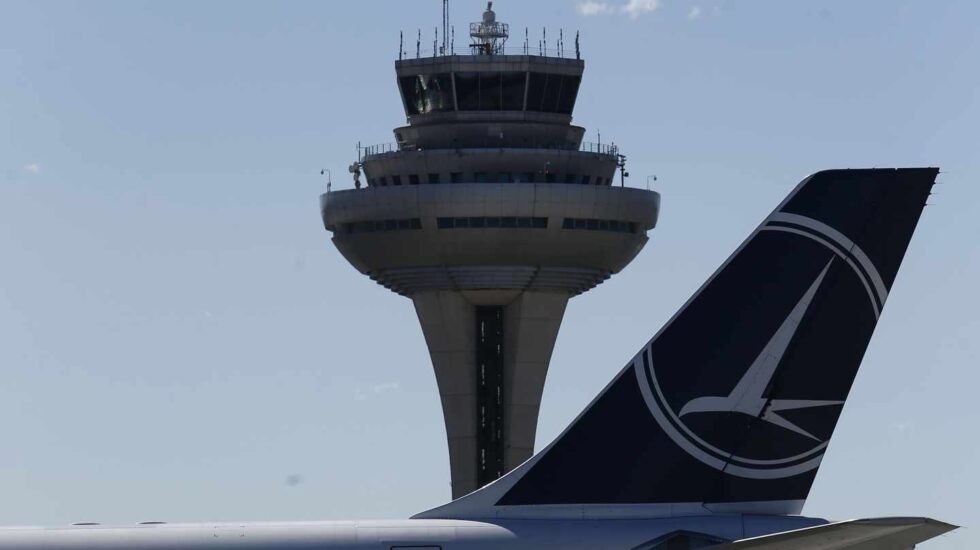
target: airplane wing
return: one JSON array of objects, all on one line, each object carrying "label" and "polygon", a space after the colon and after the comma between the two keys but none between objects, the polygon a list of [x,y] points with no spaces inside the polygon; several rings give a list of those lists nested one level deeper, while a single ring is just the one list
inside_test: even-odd
[{"label": "airplane wing", "polygon": [[956,526],[926,518],[880,518],[874,519],[852,520],[743,540],[717,546],[711,546],[712,550],[900,550],[912,549],[917,544],[956,529]]}]

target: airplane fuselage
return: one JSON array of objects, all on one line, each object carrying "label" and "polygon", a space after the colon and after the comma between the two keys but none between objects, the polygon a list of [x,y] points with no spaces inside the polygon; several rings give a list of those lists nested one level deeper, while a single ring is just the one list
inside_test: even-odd
[{"label": "airplane fuselage", "polygon": [[506,548],[515,550],[551,548],[572,549],[631,549],[677,531],[689,531],[710,534],[724,540],[733,540],[822,524],[823,520],[799,517],[757,516],[732,515],[630,520],[546,520],[536,519],[490,521],[422,520],[287,523],[156,524],[121,527],[90,525],[53,528],[0,528],[0,550],[207,550],[228,549],[269,550],[485,550]]}]

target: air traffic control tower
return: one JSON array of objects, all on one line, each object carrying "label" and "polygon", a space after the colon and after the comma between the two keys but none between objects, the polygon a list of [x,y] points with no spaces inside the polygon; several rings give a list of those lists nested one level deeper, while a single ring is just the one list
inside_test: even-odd
[{"label": "air traffic control tower", "polygon": [[390,290],[413,301],[435,372],[447,430],[453,498],[460,497],[500,477],[532,455],[540,403],[550,359],[568,299],[590,290],[627,266],[645,245],[658,217],[659,196],[656,192],[622,186],[625,158],[613,144],[583,143],[585,129],[571,124],[584,67],[577,45],[566,55],[563,45],[507,48],[508,26],[497,21],[490,2],[480,22],[469,25],[472,42],[469,55],[457,55],[448,39],[448,11],[444,9],[443,42],[432,54],[400,55],[395,67],[408,125],[394,129],[396,144],[368,147],[352,168],[357,188],[325,193],[321,198],[322,219],[338,250],[358,271]]}]

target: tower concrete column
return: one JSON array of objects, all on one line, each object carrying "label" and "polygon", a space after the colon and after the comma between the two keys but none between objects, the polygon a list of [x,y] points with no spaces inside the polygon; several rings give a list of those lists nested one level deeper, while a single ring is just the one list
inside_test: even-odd
[{"label": "tower concrete column", "polygon": [[546,377],[552,354],[569,297],[568,293],[543,292],[525,292],[504,308],[504,426],[506,437],[505,471],[510,471],[533,455],[538,415]]},{"label": "tower concrete column", "polygon": [[[441,398],[448,441],[453,499],[463,496],[527,460],[533,453],[538,414],[548,367],[569,295],[564,292],[542,292],[433,291],[419,293],[412,296],[434,368]],[[478,310],[491,310],[500,308],[500,376],[495,378],[486,372],[492,359],[480,361],[480,327]]]}]

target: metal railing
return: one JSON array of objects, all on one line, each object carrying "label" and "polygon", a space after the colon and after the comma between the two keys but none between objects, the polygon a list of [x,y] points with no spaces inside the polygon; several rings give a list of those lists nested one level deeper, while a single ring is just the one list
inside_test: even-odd
[{"label": "metal railing", "polygon": [[363,147],[362,152],[363,157],[375,156],[387,153],[396,152],[404,150],[414,150],[412,149],[402,149],[397,143],[392,142],[388,143],[385,143],[367,146]]},{"label": "metal railing", "polygon": [[[565,48],[560,48],[553,44],[547,45],[538,43],[526,46],[509,46],[499,47],[496,52],[488,57],[504,55],[513,56],[521,56],[525,55],[561,59],[581,59],[574,50],[570,51]],[[398,60],[422,59],[447,56],[480,56],[485,54],[471,53],[468,46],[466,51],[445,51],[440,48],[423,48],[409,52],[404,50]]]},{"label": "metal railing", "polygon": [[[574,151],[614,156],[618,155],[620,150],[616,144],[610,143],[582,142],[579,147],[549,146],[541,146],[529,145],[521,147],[503,147],[503,149],[537,149],[567,151]],[[362,158],[405,151],[418,151],[423,149],[411,144],[400,144],[391,142],[361,147]],[[500,149],[499,144],[491,143],[483,146],[475,145],[457,148],[460,149]],[[458,149],[456,148],[442,147],[440,148],[433,148],[430,150]]]}]

